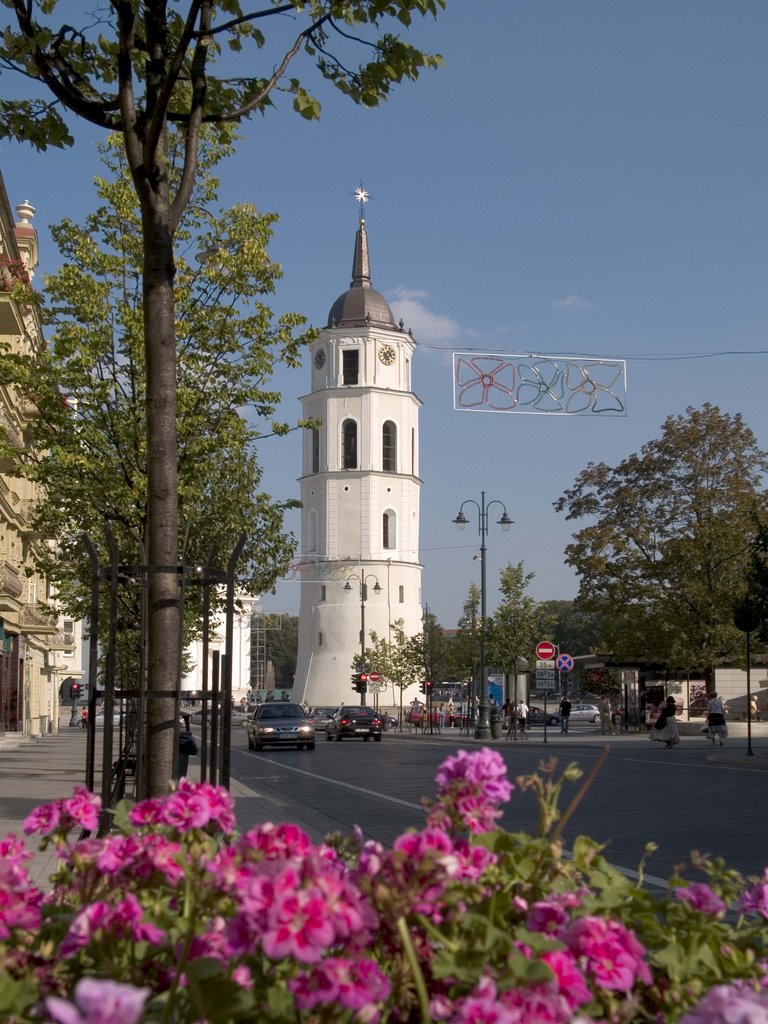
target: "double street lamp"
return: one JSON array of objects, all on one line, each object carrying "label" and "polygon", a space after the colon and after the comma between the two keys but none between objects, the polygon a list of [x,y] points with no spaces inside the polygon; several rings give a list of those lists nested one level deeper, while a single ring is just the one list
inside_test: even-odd
[{"label": "double street lamp", "polygon": [[488,516],[490,508],[494,505],[499,505],[503,511],[497,523],[503,531],[508,531],[512,523],[503,502],[496,499],[486,503],[485,491],[482,491],[480,504],[473,499],[464,500],[461,505],[458,513],[453,523],[462,531],[470,521],[464,513],[465,506],[472,505],[478,510],[478,529],[481,540],[480,554],[481,570],[481,579],[480,594],[481,598],[480,619],[480,657],[479,672],[480,676],[479,713],[475,730],[475,738],[485,740],[491,737],[487,674],[485,660],[486,598],[486,537],[488,529]]},{"label": "double street lamp", "polygon": [[[372,573],[367,574],[362,573],[358,575],[353,574],[347,578],[345,585],[343,589],[347,592],[351,592],[353,588],[350,583],[350,579],[358,579],[360,584],[360,606],[361,626],[360,633],[361,655],[361,670],[365,668],[365,655],[366,651],[365,628],[365,606],[367,594],[367,580],[376,580],[372,590],[377,595],[381,593],[382,589],[377,577]],[[365,705],[366,701],[366,694],[361,692],[361,705]]]}]

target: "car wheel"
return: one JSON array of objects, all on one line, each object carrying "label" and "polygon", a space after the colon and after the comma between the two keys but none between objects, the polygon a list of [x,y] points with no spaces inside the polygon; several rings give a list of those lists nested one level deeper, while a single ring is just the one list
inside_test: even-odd
[{"label": "car wheel", "polygon": [[595,714],[591,720],[593,724],[598,724],[600,720],[600,717],[598,713],[596,716]]},{"label": "car wheel", "polygon": [[368,742],[370,738],[371,737],[367,735],[365,736],[364,737],[364,741],[367,742]]},{"label": "car wheel", "polygon": [[379,733],[379,735],[374,735],[374,741],[377,742],[381,742],[382,737]]},{"label": "car wheel", "polygon": [[549,725],[553,726],[558,724],[558,719],[553,717],[554,718],[550,718],[549,723]]},{"label": "car wheel", "polygon": [[257,752],[261,752],[263,749],[262,745],[259,742],[255,741],[253,743],[252,749]]},{"label": "car wheel", "polygon": [[253,751],[253,743],[251,738],[249,734],[247,740],[248,749]]},{"label": "car wheel", "polygon": [[341,742],[342,740],[342,736],[340,732],[338,735],[337,733],[336,740],[337,742]]},{"label": "car wheel", "polygon": [[331,734],[328,732],[326,732],[326,741],[330,741],[332,738]]},{"label": "car wheel", "polygon": [[315,743],[313,742],[311,743],[306,745],[306,749],[309,750],[314,750],[315,748]]}]

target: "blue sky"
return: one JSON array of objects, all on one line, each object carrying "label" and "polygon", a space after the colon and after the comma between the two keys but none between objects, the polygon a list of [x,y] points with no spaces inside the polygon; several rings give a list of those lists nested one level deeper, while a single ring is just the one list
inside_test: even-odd
[{"label": "blue sky", "polygon": [[[414,41],[444,54],[447,67],[396,90],[380,111],[362,111],[324,90],[324,116],[316,125],[300,121],[285,106],[246,126],[237,156],[223,168],[222,205],[248,200],[280,216],[271,253],[285,269],[275,308],[298,309],[321,327],[334,300],[349,284],[357,210],[351,192],[361,179],[373,197],[366,210],[374,284],[411,329],[418,343],[413,386],[423,401],[421,424],[423,599],[446,627],[454,625],[471,582],[478,582],[477,535],[472,526],[460,534],[451,523],[462,500],[503,500],[515,524],[507,534],[491,525],[488,538],[488,605],[495,607],[499,567],[522,559],[535,578],[529,591],[538,599],[575,597],[579,582],[562,557],[573,528],[551,505],[589,461],[618,462],[657,434],[665,418],[708,401],[742,415],[768,449],[765,388],[767,343],[768,135],[766,121],[768,7],[763,0],[535,0],[452,0],[440,19],[415,26]],[[450,352],[459,349],[614,357],[628,360],[628,415],[623,418],[467,414],[453,411]],[[0,149],[0,165],[12,205],[27,197],[37,209],[44,270],[57,264],[45,226],[67,215],[80,219],[94,201],[89,182],[99,168],[91,134],[81,132],[75,151],[42,155],[6,143]],[[299,438],[264,442],[265,489],[280,498],[298,495]],[[309,383],[309,366],[280,376],[284,416],[296,418]],[[298,612],[300,585],[286,581],[264,600],[268,609]]]}]

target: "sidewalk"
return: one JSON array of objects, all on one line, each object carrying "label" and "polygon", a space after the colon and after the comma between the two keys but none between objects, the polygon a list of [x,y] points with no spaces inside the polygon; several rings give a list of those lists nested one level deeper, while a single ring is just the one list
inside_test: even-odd
[{"label": "sidewalk", "polygon": [[[81,730],[64,728],[58,733],[34,739],[11,736],[0,737],[0,838],[12,833],[22,836],[23,821],[35,806],[70,795],[75,786],[85,784],[85,735]],[[617,736],[601,735],[598,729],[574,729],[565,736],[556,727],[547,729],[547,742],[545,746],[543,728],[529,730],[529,739],[515,741],[510,737],[487,741],[478,740],[457,729],[444,729],[439,735],[412,731],[387,733],[393,739],[418,740],[462,747],[487,744],[501,751],[522,743],[528,748],[561,753],[572,746],[629,747],[649,743],[647,733],[623,733]],[[729,737],[724,747],[712,747],[701,733],[701,722],[682,722],[680,751],[699,751],[703,761],[768,771],[768,723],[757,723],[752,726],[752,756],[748,755],[746,723],[729,723]],[[284,819],[286,807],[233,779],[230,789],[238,818],[250,823]],[[28,868],[33,879],[40,887],[46,887],[55,864],[54,855],[36,853]],[[325,836],[308,821],[303,821],[302,826],[314,842],[321,842]],[[194,757],[190,763],[190,777],[194,779],[200,760]],[[35,849],[34,836],[28,847]]]},{"label": "sidewalk", "polygon": [[[82,730],[65,728],[58,733],[34,739],[7,734],[0,737],[0,839],[11,833],[23,837],[23,824],[27,816],[36,806],[72,795],[73,787],[85,784],[85,734]],[[267,797],[232,779],[230,789],[240,821],[240,811],[249,822],[281,820],[284,810]],[[37,852],[37,837],[28,837],[27,846],[35,854],[26,866],[34,882],[45,889],[57,862],[53,851]],[[325,836],[308,824],[302,825],[314,842],[321,842]],[[199,779],[199,757],[190,761],[189,778]]]}]

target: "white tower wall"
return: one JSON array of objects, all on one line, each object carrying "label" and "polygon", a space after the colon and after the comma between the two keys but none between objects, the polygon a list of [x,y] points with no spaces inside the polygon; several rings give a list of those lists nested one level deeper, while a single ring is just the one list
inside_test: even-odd
[{"label": "white tower wall", "polygon": [[[418,417],[421,403],[411,389],[411,369],[415,342],[402,326],[396,326],[386,301],[370,286],[366,229],[362,220],[356,238],[351,288],[332,306],[329,323],[313,346],[311,392],[302,398],[302,416],[322,422],[318,431],[305,430],[302,456],[301,597],[298,658],[295,693],[316,707],[359,702],[350,682],[354,664],[362,654],[361,636],[364,628],[366,649],[370,647],[370,631],[389,639],[390,624],[401,619],[406,633],[412,635],[422,630],[419,536]],[[379,695],[379,706],[395,706],[401,694],[390,691]]]}]

